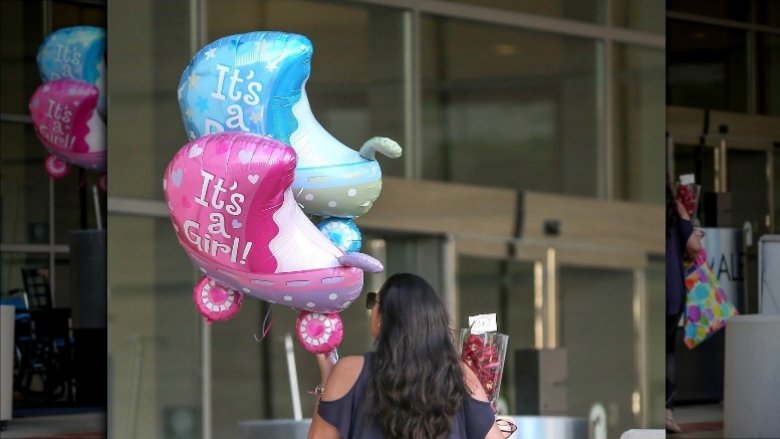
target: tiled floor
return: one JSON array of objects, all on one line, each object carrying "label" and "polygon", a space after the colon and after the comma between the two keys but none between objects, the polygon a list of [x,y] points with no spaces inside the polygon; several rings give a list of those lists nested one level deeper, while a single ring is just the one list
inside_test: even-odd
[{"label": "tiled floor", "polygon": [[701,438],[714,439],[723,439],[723,408],[722,404],[710,404],[708,405],[696,405],[680,406],[676,407],[674,415],[678,423],[684,431],[680,434],[668,434],[667,437],[671,439],[697,439]]},{"label": "tiled floor", "polygon": [[1,439],[26,439],[41,438],[52,439],[56,438],[93,439],[105,438],[106,422],[105,413],[95,412],[90,413],[50,416],[33,416],[9,420],[5,431],[0,432]]}]

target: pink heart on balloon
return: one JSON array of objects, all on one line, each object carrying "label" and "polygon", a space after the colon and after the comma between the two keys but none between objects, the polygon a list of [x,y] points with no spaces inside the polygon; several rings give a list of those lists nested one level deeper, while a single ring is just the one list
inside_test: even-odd
[{"label": "pink heart on balloon", "polygon": [[189,199],[186,195],[182,195],[181,200],[181,206],[187,209],[188,209],[193,206],[192,205]]}]

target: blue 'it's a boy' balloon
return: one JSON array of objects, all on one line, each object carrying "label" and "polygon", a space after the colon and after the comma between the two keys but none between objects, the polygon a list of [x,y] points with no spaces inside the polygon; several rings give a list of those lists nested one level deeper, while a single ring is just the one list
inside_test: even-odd
[{"label": "blue 'it's a boy' balloon", "polygon": [[106,38],[106,33],[103,28],[92,26],[75,26],[57,30],[47,36],[38,49],[37,58],[38,67],[43,81],[48,82],[60,79],[69,79],[81,81],[95,85],[100,93],[98,108],[101,113],[105,115],[105,100],[106,66],[105,60]]},{"label": "blue 'it's a boy' balloon", "polygon": [[367,213],[381,192],[381,169],[375,158],[376,151],[394,159],[402,154],[401,147],[390,139],[379,137],[371,138],[357,151],[341,143],[322,127],[312,113],[304,86],[310,75],[313,50],[311,42],[304,35],[267,31],[235,35],[222,38],[202,48],[194,57],[183,73],[178,88],[178,97],[185,128],[190,139],[221,131],[238,131],[263,135],[292,146],[298,156],[293,187],[296,200],[309,215],[352,218]]}]

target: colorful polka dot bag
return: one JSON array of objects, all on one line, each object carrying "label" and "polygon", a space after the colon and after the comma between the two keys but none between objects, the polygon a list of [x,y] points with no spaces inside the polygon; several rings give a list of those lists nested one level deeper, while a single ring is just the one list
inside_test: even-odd
[{"label": "colorful polka dot bag", "polygon": [[693,349],[726,325],[727,320],[731,317],[738,314],[736,309],[720,286],[707,260],[706,252],[702,250],[695,262],[686,262],[686,269],[685,284],[687,293],[685,310],[684,343],[689,349]]}]

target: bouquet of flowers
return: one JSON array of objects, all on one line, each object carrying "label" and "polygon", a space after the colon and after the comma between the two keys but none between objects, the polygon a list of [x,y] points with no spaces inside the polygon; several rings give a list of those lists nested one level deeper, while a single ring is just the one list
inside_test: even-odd
[{"label": "bouquet of flowers", "polygon": [[464,362],[476,375],[485,390],[494,412],[496,412],[496,404],[498,399],[508,340],[508,336],[496,332],[495,314],[488,314],[470,318],[470,328],[462,330],[461,336],[462,340],[462,348],[461,357]]},{"label": "bouquet of flowers", "polygon": [[701,192],[701,185],[695,183],[695,176],[692,174],[685,174],[680,176],[677,188],[677,198],[681,200],[692,221],[696,224],[695,219]]}]

